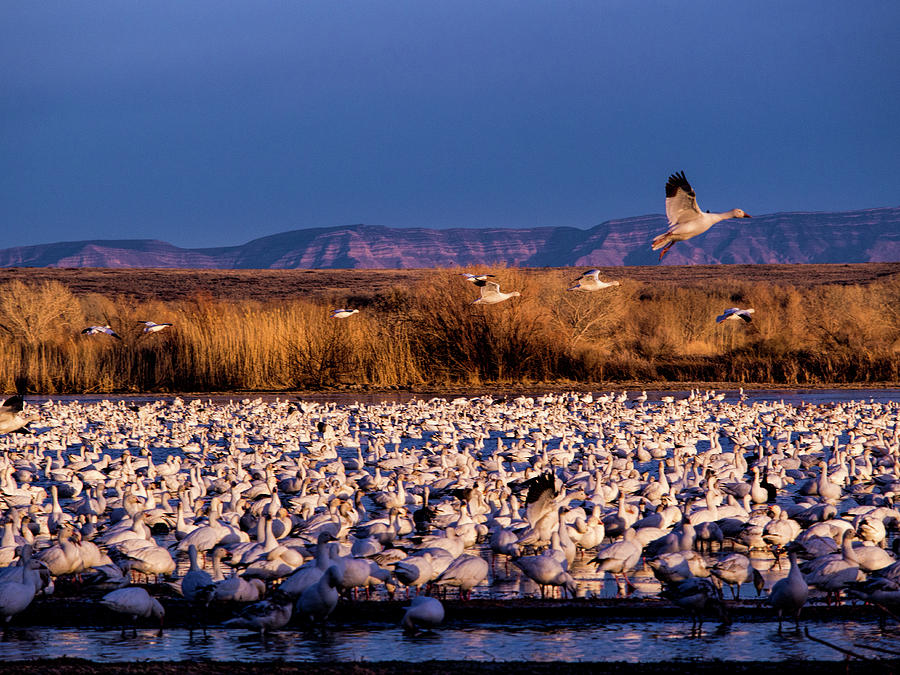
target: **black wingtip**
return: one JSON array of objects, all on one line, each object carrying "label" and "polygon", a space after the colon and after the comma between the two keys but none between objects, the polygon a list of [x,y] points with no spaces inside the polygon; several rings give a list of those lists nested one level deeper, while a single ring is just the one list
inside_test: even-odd
[{"label": "black wingtip", "polygon": [[683,171],[670,175],[666,184],[666,198],[670,198],[674,196],[679,189],[681,189],[689,195],[692,196],[696,196]]},{"label": "black wingtip", "polygon": [[21,394],[17,394],[8,398],[4,401],[3,406],[10,409],[15,412],[22,412],[24,405],[24,400]]},{"label": "black wingtip", "polygon": [[549,490],[553,496],[556,496],[555,476],[552,472],[548,472],[529,480],[531,481],[526,498],[526,504],[536,502],[544,492]]}]

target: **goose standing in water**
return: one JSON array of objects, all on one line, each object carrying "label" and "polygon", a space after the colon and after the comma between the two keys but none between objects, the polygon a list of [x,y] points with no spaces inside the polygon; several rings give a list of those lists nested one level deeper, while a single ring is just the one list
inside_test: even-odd
[{"label": "goose standing in water", "polygon": [[19,560],[18,569],[14,570],[19,574],[11,575],[0,581],[0,617],[4,622],[4,628],[8,625],[13,616],[22,612],[30,605],[37,591],[35,580],[31,578],[38,573],[30,569],[31,557],[31,546],[26,544],[19,548]]},{"label": "goose standing in water", "polygon": [[575,281],[575,285],[568,288],[567,291],[595,291],[610,287],[619,286],[621,282],[617,281],[604,282],[599,279],[600,270],[596,269],[592,269],[584,273]]},{"label": "goose standing in water", "polygon": [[191,545],[188,550],[190,561],[190,568],[181,581],[181,592],[192,608],[192,612],[196,612],[196,606],[202,602],[208,602],[214,589],[214,583],[211,575],[200,567],[198,563],[198,553],[195,546]]},{"label": "goose standing in water", "polygon": [[782,629],[782,621],[785,612],[793,614],[798,630],[800,612],[808,597],[809,588],[797,563],[797,554],[793,552],[789,553],[790,564],[790,570],[788,575],[774,584],[768,598],[768,603],[778,610],[779,624],[779,634]]},{"label": "goose standing in water", "polygon": [[[101,604],[113,611],[130,617],[132,622],[133,636],[136,636],[136,623],[138,618],[148,618],[153,617],[159,619],[160,625],[159,633],[162,634],[162,628],[165,611],[159,601],[149,595],[145,589],[137,587],[128,587],[113,591],[107,594],[100,600]],[[123,623],[122,636],[125,636],[125,626]]]},{"label": "goose standing in water", "polygon": [[303,591],[296,603],[297,614],[301,616],[313,627],[318,623],[324,633],[324,623],[337,605],[339,597],[338,586],[341,580],[339,568],[331,564],[316,583],[310,586]]},{"label": "goose standing in water", "polygon": [[568,592],[574,599],[577,589],[575,580],[557,560],[545,553],[541,555],[520,557],[513,560],[514,564],[518,567],[533,581],[540,587],[542,599],[546,597],[546,586],[562,587],[564,593]]},{"label": "goose standing in water", "polygon": [[268,632],[282,628],[290,621],[293,609],[293,604],[291,600],[276,590],[271,598],[251,605],[242,610],[239,615],[226,621],[224,625],[228,627],[242,627],[258,631],[263,637]]},{"label": "goose standing in water", "polygon": [[715,610],[724,623],[730,623],[724,604],[715,585],[709,579],[696,577],[670,584],[666,584],[661,594],[664,598],[668,599],[678,606],[689,611],[693,619],[691,635],[699,635],[702,631],[703,611],[711,608]]},{"label": "goose standing in water", "polygon": [[730,586],[734,600],[740,599],[740,586],[744,583],[752,582],[759,595],[765,583],[761,573],[751,565],[751,561],[747,556],[740,553],[733,553],[717,561],[709,570],[711,574]]},{"label": "goose standing in water", "polygon": [[458,587],[460,598],[468,600],[472,589],[483,581],[487,577],[489,570],[488,563],[480,556],[464,554],[454,560],[434,582],[437,585]]},{"label": "goose standing in water", "polygon": [[412,602],[401,621],[401,624],[405,632],[415,634],[421,629],[428,629],[433,628],[441,624],[444,618],[444,609],[440,601],[436,598],[425,596],[418,596]]},{"label": "goose standing in water", "polygon": [[641,556],[642,548],[636,540],[636,532],[630,527],[625,531],[623,540],[613,543],[598,551],[595,557],[588,562],[596,563],[598,571],[608,571],[616,577],[621,574],[626,582],[626,592],[630,594],[635,588],[628,578],[627,573],[635,568]]},{"label": "goose standing in water", "polygon": [[741,208],[722,213],[705,213],[698,207],[695,193],[682,171],[670,176],[666,184],[666,213],[669,224],[669,230],[653,239],[652,250],[662,249],[659,255],[660,262],[675,242],[683,241],[705,232],[715,224],[723,220],[733,218],[751,218]]}]

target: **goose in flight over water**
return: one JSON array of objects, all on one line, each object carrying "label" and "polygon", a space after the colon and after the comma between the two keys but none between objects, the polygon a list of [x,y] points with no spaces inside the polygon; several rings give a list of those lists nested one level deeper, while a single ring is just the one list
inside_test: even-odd
[{"label": "goose in flight over water", "polygon": [[138,321],[138,323],[142,323],[145,327],[143,330],[144,333],[153,333],[161,331],[173,325],[170,323],[157,324],[157,323],[150,321]]},{"label": "goose in flight over water", "polygon": [[102,333],[109,335],[115,338],[121,340],[122,338],[118,334],[113,331],[109,325],[102,326],[97,325],[91,326],[84,329],[81,332],[86,335],[93,335],[97,334]]},{"label": "goose in flight over water", "polygon": [[471,304],[493,304],[501,302],[513,297],[521,296],[518,291],[514,291],[506,293],[500,291],[500,287],[498,283],[487,280],[481,288],[481,296]]},{"label": "goose in flight over water", "polygon": [[483,274],[477,275],[469,273],[462,273],[462,276],[468,281],[479,287],[484,287],[488,282],[488,278],[493,278],[496,276],[492,274]]},{"label": "goose in flight over water", "polygon": [[727,320],[742,320],[747,323],[752,322],[752,315],[755,311],[753,308],[743,309],[735,307],[725,309],[722,315],[716,316],[716,323],[720,323]]},{"label": "goose in flight over water", "polygon": [[342,319],[347,318],[359,312],[359,310],[355,309],[351,310],[342,308],[332,310],[331,314],[331,318],[335,318]]},{"label": "goose in flight over water", "polygon": [[695,193],[682,171],[671,175],[666,184],[666,213],[669,225],[667,232],[655,237],[652,244],[652,250],[662,249],[659,255],[660,262],[673,244],[679,241],[683,241],[705,232],[715,224],[723,220],[733,218],[751,218],[741,208],[722,213],[703,213],[697,205]]},{"label": "goose in flight over water", "polygon": [[575,282],[575,285],[568,288],[569,291],[594,291],[609,287],[621,285],[619,281],[614,281],[606,282],[599,279],[600,270],[596,269],[592,269],[582,274]]}]

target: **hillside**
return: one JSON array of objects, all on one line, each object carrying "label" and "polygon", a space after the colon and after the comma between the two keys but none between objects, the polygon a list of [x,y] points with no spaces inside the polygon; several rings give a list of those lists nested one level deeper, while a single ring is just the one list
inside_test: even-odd
[{"label": "hillside", "polygon": [[[0,250],[0,267],[79,267],[214,269],[401,269],[499,264],[526,267],[657,265],[657,254],[649,248],[654,235],[666,230],[665,218],[659,214],[605,222],[587,230],[567,227],[530,228],[450,229],[396,228],[367,225],[297,230],[255,239],[239,246],[189,250],[156,240],[107,240],[64,242]],[[663,264],[667,265],[900,262],[900,208],[881,208],[837,213],[782,213],[722,222],[703,235],[674,246]]]}]

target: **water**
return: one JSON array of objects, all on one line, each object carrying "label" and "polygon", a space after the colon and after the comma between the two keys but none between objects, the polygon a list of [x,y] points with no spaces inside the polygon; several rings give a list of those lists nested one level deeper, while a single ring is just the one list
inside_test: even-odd
[{"label": "water", "polygon": [[[642,662],[686,660],[780,661],[790,659],[841,660],[842,653],[808,639],[790,623],[779,636],[776,622],[744,622],[719,631],[716,622],[705,622],[701,636],[691,636],[691,622],[677,619],[657,621],[593,621],[582,619],[538,625],[449,624],[438,631],[406,636],[395,623],[333,630],[323,637],[287,630],[271,634],[264,642],[251,632],[216,628],[203,632],[183,629],[166,630],[161,637],[153,629],[139,629],[135,638],[129,631],[124,639],[117,629],[38,628],[9,630],[0,642],[0,661],[66,657],[90,659],[99,662],[162,660],[264,661],[278,659],[289,661],[374,661],[393,660],[414,662],[438,659],[459,659],[479,661],[609,661]],[[811,635],[873,658],[888,657],[861,647],[857,643],[896,649],[899,630],[893,626],[882,634],[876,622],[809,622]]]}]

